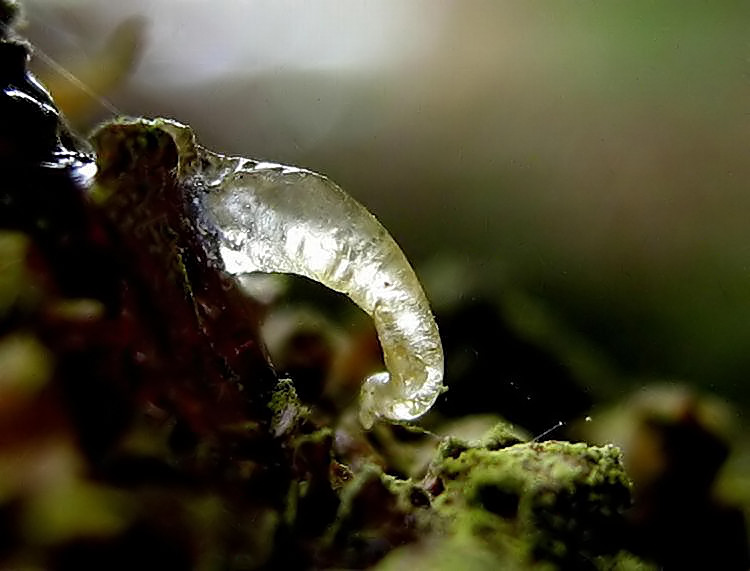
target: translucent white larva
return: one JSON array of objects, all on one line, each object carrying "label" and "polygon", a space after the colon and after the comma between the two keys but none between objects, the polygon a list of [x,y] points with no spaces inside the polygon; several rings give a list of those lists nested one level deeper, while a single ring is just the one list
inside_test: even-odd
[{"label": "translucent white larva", "polygon": [[180,175],[202,190],[195,198],[202,221],[217,236],[220,255],[225,271],[235,275],[252,272],[276,272],[302,275],[345,294],[373,318],[382,348],[387,371],[370,376],[363,384],[360,400],[360,420],[368,429],[379,416],[394,421],[412,420],[426,413],[442,391],[443,353],[437,327],[418,279],[398,245],[372,214],[326,177],[303,169],[212,153],[195,144],[192,131],[173,121],[159,120],[159,126],[172,134],[180,151]]}]

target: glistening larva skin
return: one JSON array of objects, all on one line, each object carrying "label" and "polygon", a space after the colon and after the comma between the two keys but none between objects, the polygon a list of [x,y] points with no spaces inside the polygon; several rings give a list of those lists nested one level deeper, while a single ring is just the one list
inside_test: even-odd
[{"label": "glistening larva skin", "polygon": [[428,411],[442,391],[443,351],[437,328],[421,285],[405,256],[394,240],[371,213],[326,177],[304,169],[216,154],[196,145],[191,129],[174,121],[157,120],[157,125],[172,135],[180,152],[179,176],[201,191],[195,198],[202,226],[217,237],[219,254],[225,271],[234,275],[255,272],[299,274],[345,294],[373,318],[382,349],[387,371],[367,377],[362,387],[360,398],[360,418],[364,428],[370,428],[378,417],[393,421],[414,420]]}]

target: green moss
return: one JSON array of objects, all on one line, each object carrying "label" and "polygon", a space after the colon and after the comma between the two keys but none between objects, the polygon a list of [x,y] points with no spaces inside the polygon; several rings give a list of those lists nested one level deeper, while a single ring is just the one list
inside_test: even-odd
[{"label": "green moss", "polygon": [[307,413],[307,409],[301,405],[293,383],[290,379],[280,379],[273,391],[269,406],[271,410],[272,420],[272,429],[274,436],[278,437],[283,434],[291,432],[298,424]]},{"label": "green moss", "polygon": [[619,450],[611,446],[598,448],[579,443],[553,442],[518,444],[498,450],[470,448],[457,455],[446,455],[432,467],[445,489],[433,503],[436,511],[450,523],[450,543],[468,544],[491,550],[503,561],[525,562],[520,568],[545,564],[582,569],[600,568],[591,562],[599,558],[608,565],[619,550],[619,535],[623,521],[623,514],[630,502],[630,483],[621,465]]},{"label": "green moss", "polygon": [[480,442],[480,447],[490,450],[497,450],[527,441],[529,439],[524,432],[511,423],[505,422],[498,422],[495,426],[484,435]]},{"label": "green moss", "polygon": [[[97,204],[105,204],[112,199],[123,200],[122,193],[114,194],[122,186],[115,183],[125,173],[129,173],[137,167],[155,169],[159,172],[167,173],[176,167],[178,162],[176,145],[171,135],[161,128],[159,123],[147,120],[122,119],[103,124],[92,134],[90,139],[96,150],[97,182],[89,193],[91,199]],[[160,185],[133,184],[129,188],[131,201],[136,205],[146,197],[142,195],[135,195],[134,191],[139,191],[144,194],[161,191]]]},{"label": "green moss", "polygon": [[439,444],[436,455],[437,462],[447,459],[453,458],[457,458],[466,451],[470,449],[470,444],[467,442],[457,438],[451,437],[447,437]]},{"label": "green moss", "polygon": [[419,508],[428,508],[431,504],[431,499],[425,489],[410,480],[402,480],[389,475],[383,475],[382,481],[385,486],[396,499],[396,503],[400,510],[407,512],[413,511]]}]

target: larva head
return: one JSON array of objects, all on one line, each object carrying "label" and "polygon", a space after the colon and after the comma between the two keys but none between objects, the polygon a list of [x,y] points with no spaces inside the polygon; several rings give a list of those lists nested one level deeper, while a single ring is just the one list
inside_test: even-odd
[{"label": "larva head", "polygon": [[[97,179],[99,183],[92,188],[90,195],[95,202],[103,203],[111,198],[112,188],[117,187],[113,183],[125,173],[131,172],[136,168],[147,170],[168,170],[178,166],[178,151],[172,136],[159,127],[156,122],[144,120],[136,121],[124,119],[103,125],[93,132],[90,139],[96,151]],[[158,188],[143,187],[133,189],[142,194],[158,192]],[[144,196],[132,196],[132,202],[137,203]]]}]

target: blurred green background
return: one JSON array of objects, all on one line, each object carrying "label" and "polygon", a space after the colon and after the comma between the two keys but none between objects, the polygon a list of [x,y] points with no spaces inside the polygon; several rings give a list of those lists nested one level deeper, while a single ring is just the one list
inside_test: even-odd
[{"label": "blurred green background", "polygon": [[[138,0],[116,3],[103,0],[51,1],[26,1],[27,24],[22,33],[95,90],[102,91],[125,114],[170,116],[192,125],[205,145],[214,150],[302,165],[328,175],[375,212],[420,270],[449,258],[465,275],[449,293],[457,298],[473,295],[469,283],[500,297],[509,288],[524,290],[611,364],[619,384],[599,392],[622,393],[646,379],[685,381],[729,399],[742,417],[750,408],[750,192],[750,33],[750,3],[735,1],[628,2],[478,1],[430,2],[327,0],[310,3],[270,0],[256,1]],[[39,62],[36,67],[78,128],[84,131],[110,113],[83,93],[65,87],[69,82]]]}]

